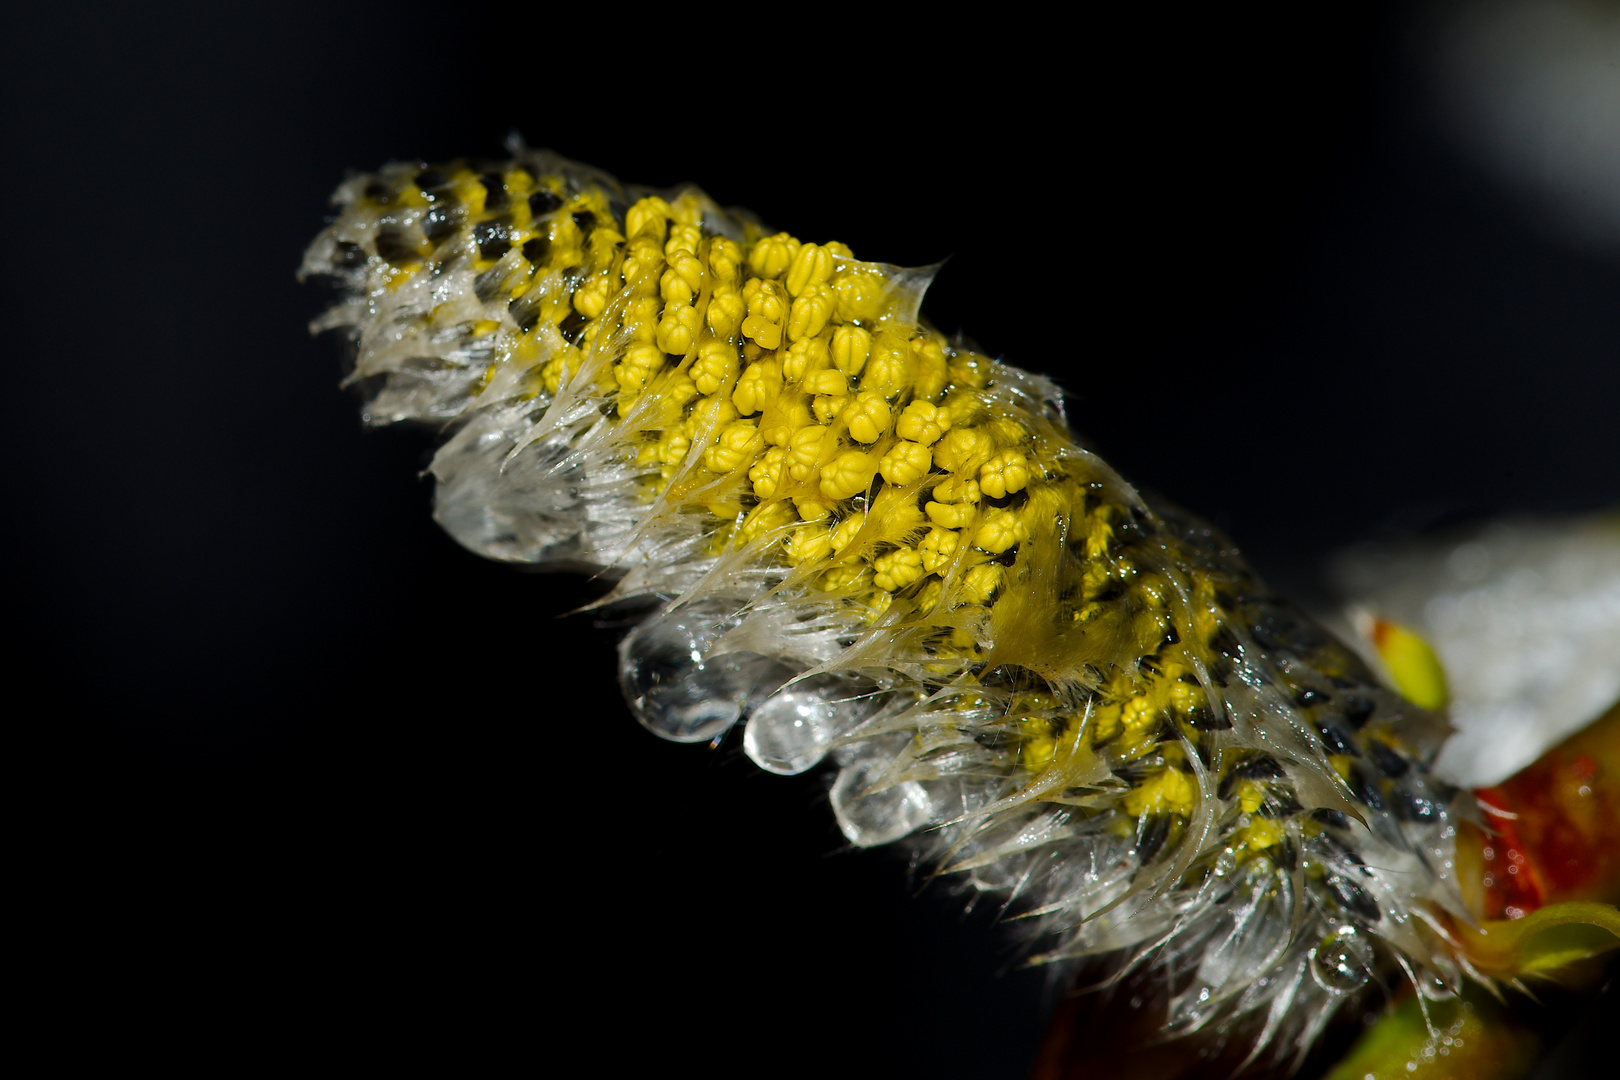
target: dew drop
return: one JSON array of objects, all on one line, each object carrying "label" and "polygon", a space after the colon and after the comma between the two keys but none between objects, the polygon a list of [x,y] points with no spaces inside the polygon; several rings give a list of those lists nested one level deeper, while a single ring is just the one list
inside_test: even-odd
[{"label": "dew drop", "polygon": [[1323,939],[1310,953],[1310,970],[1314,979],[1323,989],[1336,993],[1349,993],[1363,986],[1370,977],[1373,958],[1372,946],[1365,936],[1351,926],[1341,926],[1338,930]]}]

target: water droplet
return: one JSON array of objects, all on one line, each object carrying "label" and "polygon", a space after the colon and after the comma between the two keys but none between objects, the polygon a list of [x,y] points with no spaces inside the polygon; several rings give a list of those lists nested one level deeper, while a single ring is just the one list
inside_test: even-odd
[{"label": "water droplet", "polygon": [[746,754],[762,769],[784,775],[800,773],[822,761],[837,736],[852,729],[874,711],[876,702],[859,688],[841,680],[819,677],[782,689],[759,704],[750,713],[743,743]]},{"label": "water droplet", "polygon": [[1370,977],[1373,955],[1371,943],[1354,927],[1342,926],[1325,938],[1310,952],[1310,970],[1314,979],[1323,989],[1336,993],[1349,993],[1364,985]]},{"label": "water droplet", "polygon": [[790,674],[780,664],[752,652],[731,652],[709,655],[714,642],[732,625],[731,619],[693,607],[662,611],[635,628],[620,645],[620,682],[626,699],[638,721],[654,733],[676,742],[705,742],[721,736],[742,717],[753,695],[774,691]]},{"label": "water droplet", "polygon": [[851,842],[859,846],[875,846],[897,840],[927,823],[932,816],[932,803],[925,788],[917,781],[902,781],[870,794],[862,794],[882,777],[887,762],[879,758],[869,757],[856,760],[842,769],[830,792],[830,800],[840,828]]}]

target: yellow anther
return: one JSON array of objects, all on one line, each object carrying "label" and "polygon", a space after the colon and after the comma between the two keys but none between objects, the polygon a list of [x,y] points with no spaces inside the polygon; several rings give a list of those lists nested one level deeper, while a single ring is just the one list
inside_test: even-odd
[{"label": "yellow anther", "polygon": [[852,377],[860,374],[869,356],[871,347],[871,336],[864,328],[851,326],[840,326],[834,332],[831,344],[831,361],[842,371]]},{"label": "yellow anther", "polygon": [[801,247],[798,241],[785,232],[758,241],[748,256],[749,265],[760,278],[777,278],[788,270]]},{"label": "yellow anther", "polygon": [[902,440],[895,445],[881,458],[878,469],[887,484],[900,487],[913,483],[928,473],[932,462],[931,450],[919,443]]},{"label": "yellow anther", "polygon": [[785,285],[790,295],[797,297],[809,286],[820,284],[828,280],[833,272],[833,255],[828,249],[813,243],[807,243],[802,246],[794,257],[786,276]]},{"label": "yellow anther", "polygon": [[979,488],[989,497],[998,499],[1019,491],[1026,487],[1030,479],[1029,464],[1023,454],[1015,450],[1007,450],[996,454],[979,469]]},{"label": "yellow anther", "polygon": [[874,320],[883,314],[885,303],[885,290],[882,278],[873,272],[858,268],[850,268],[832,280],[832,287],[838,298],[837,313],[840,320],[846,322],[864,322]]},{"label": "yellow anther", "polygon": [[825,427],[810,425],[793,432],[788,443],[788,461],[790,472],[794,480],[806,481],[820,458],[822,443],[827,431]]},{"label": "yellow anther", "polygon": [[836,259],[854,261],[854,255],[851,249],[845,244],[839,241],[833,241],[821,246]]},{"label": "yellow anther", "polygon": [[835,458],[822,469],[819,485],[820,492],[829,499],[838,500],[850,498],[867,491],[875,472],[875,463],[868,455],[858,451],[846,451]]},{"label": "yellow anther", "polygon": [[1254,813],[1263,805],[1266,794],[1264,786],[1259,782],[1251,780],[1245,780],[1240,783],[1238,790],[1239,802],[1244,813]]},{"label": "yellow anther", "polygon": [[[870,444],[887,434],[892,416],[890,408],[884,399],[869,393],[860,393],[843,411],[843,418],[850,435],[857,443]],[[843,373],[837,373],[840,379]]]},{"label": "yellow anther", "polygon": [[581,314],[590,319],[596,319],[601,315],[609,299],[610,285],[608,279],[604,274],[592,278],[575,291],[573,299],[574,308]]},{"label": "yellow anther", "polygon": [[1443,666],[1434,650],[1422,636],[1405,626],[1383,619],[1375,619],[1369,636],[1390,674],[1396,690],[1409,700],[1425,709],[1436,710],[1444,707],[1449,697]]},{"label": "yellow anther", "polygon": [[827,344],[819,338],[795,340],[789,347],[783,361],[782,372],[785,379],[795,381],[803,379],[806,373],[816,371],[827,367],[830,360]]},{"label": "yellow anther", "polygon": [[716,237],[711,242],[708,254],[709,265],[716,281],[735,285],[739,280],[744,257],[741,247],[734,241],[726,237]]},{"label": "yellow anther", "polygon": [[976,428],[955,428],[943,436],[934,447],[934,461],[939,468],[956,473],[973,473],[995,453],[994,443],[988,435]]},{"label": "yellow anther", "polygon": [[914,358],[913,379],[913,390],[918,400],[935,401],[944,390],[949,380],[947,356],[942,341],[935,336],[914,338],[911,343]]},{"label": "yellow anther", "polygon": [[940,573],[948,564],[959,546],[959,534],[951,530],[934,526],[923,538],[919,546],[921,564],[928,573]]},{"label": "yellow anther", "polygon": [[981,489],[976,480],[949,478],[936,485],[932,490],[933,499],[943,503],[978,503],[981,498]]},{"label": "yellow anther", "polygon": [[691,188],[681,191],[670,205],[673,219],[683,225],[698,227],[704,218],[704,200],[699,192]]},{"label": "yellow anther", "polygon": [[656,340],[658,347],[668,354],[683,355],[688,352],[696,341],[701,327],[701,315],[695,307],[679,306],[666,309],[657,329]]},{"label": "yellow anther", "polygon": [[773,358],[766,358],[753,362],[743,373],[732,396],[732,402],[741,415],[751,415],[764,409],[776,400],[782,385],[781,364]]},{"label": "yellow anther", "polygon": [[702,237],[700,228],[692,224],[683,223],[674,225],[670,228],[668,238],[664,246],[665,258],[673,258],[676,253],[682,251],[695,255],[701,245]]},{"label": "yellow anther", "polygon": [[799,519],[789,504],[778,502],[760,507],[746,517],[741,528],[741,540],[746,542],[772,531],[780,529],[792,524]]},{"label": "yellow anther", "polygon": [[679,251],[670,257],[668,268],[661,277],[660,292],[667,305],[690,304],[701,289],[705,273],[703,264],[689,252]]},{"label": "yellow anther", "polygon": [[862,512],[856,512],[844,518],[831,533],[831,544],[833,552],[837,553],[853,542],[856,536],[864,525],[866,520],[866,514]]},{"label": "yellow anther", "polygon": [[796,529],[791,535],[788,545],[788,560],[795,565],[809,561],[818,561],[829,556],[833,548],[828,530],[824,527],[813,525]]},{"label": "yellow anther", "polygon": [[627,235],[633,239],[645,236],[655,239],[660,245],[664,242],[667,225],[671,212],[668,203],[661,198],[653,196],[641,199],[630,207],[625,216]]},{"label": "yellow anther", "polygon": [[728,400],[721,400],[711,409],[693,410],[683,421],[684,430],[689,438],[695,438],[703,428],[713,425],[712,430],[718,430],[733,420],[737,419],[737,413]]},{"label": "yellow anther", "polygon": [[1002,566],[991,563],[974,567],[962,576],[962,594],[969,602],[982,604],[989,603],[1002,581]]},{"label": "yellow anther", "polygon": [[805,399],[800,394],[784,392],[778,396],[776,401],[765,409],[760,422],[761,432],[767,444],[785,447],[789,445],[791,436],[800,429],[809,426],[818,426]]},{"label": "yellow anther", "polygon": [[802,387],[807,393],[841,396],[848,393],[848,380],[844,373],[834,368],[824,368],[806,373],[802,380]]},{"label": "yellow anther", "polygon": [[902,438],[930,447],[950,428],[950,412],[923,401],[912,401],[904,409],[896,425],[896,433]]},{"label": "yellow anther", "polygon": [[[834,566],[823,574],[818,584],[820,588],[826,591],[843,591],[856,592],[869,576],[870,570],[858,563]],[[886,601],[889,595],[882,592],[882,596]]]},{"label": "yellow anther", "polygon": [[746,305],[742,296],[733,286],[722,284],[716,286],[711,295],[706,317],[709,327],[717,337],[729,340],[736,336],[746,314]]},{"label": "yellow anther", "polygon": [[800,517],[807,522],[820,521],[826,518],[832,513],[833,505],[818,494],[805,493],[791,497],[793,504]]},{"label": "yellow anther", "polygon": [[878,557],[874,560],[874,586],[892,592],[906,587],[921,579],[925,574],[920,553],[916,549],[900,548]]},{"label": "yellow anther", "polygon": [[811,411],[817,423],[824,425],[830,425],[844,410],[851,400],[848,395],[817,395],[812,400]]},{"label": "yellow anther", "polygon": [[950,504],[930,501],[923,507],[930,521],[936,525],[946,529],[960,529],[973,522],[978,509],[970,503]]},{"label": "yellow anther", "polygon": [[813,337],[822,333],[833,313],[836,301],[829,289],[819,285],[811,285],[791,303],[787,324],[787,334],[790,341],[796,341],[806,337]]},{"label": "yellow anther", "polygon": [[1099,512],[1088,516],[1086,523],[1086,549],[1089,560],[1096,562],[1105,558],[1113,537],[1113,529],[1107,513]]},{"label": "yellow anther", "polygon": [[699,392],[705,395],[714,394],[724,385],[737,375],[739,363],[736,347],[724,341],[709,341],[701,346],[696,360],[690,370],[690,375]]},{"label": "yellow anther", "polygon": [[626,285],[636,285],[651,280],[652,276],[664,262],[661,241],[648,237],[643,237],[633,240],[627,245],[624,263],[620,269]]},{"label": "yellow anther", "polygon": [[655,342],[659,317],[660,305],[656,297],[644,296],[630,300],[625,307],[623,317],[624,328],[635,341],[645,343]]},{"label": "yellow anther", "polygon": [[766,350],[774,350],[781,344],[783,325],[787,312],[787,306],[778,286],[773,282],[751,279],[744,285],[743,294],[748,314],[742,321],[741,330],[744,335],[753,340]]},{"label": "yellow anther", "polygon": [[1028,531],[1016,514],[1008,510],[992,507],[985,511],[974,536],[974,545],[993,554],[1001,554],[1029,537]]},{"label": "yellow anther", "polygon": [[642,389],[651,373],[661,367],[664,361],[664,354],[653,345],[636,345],[629,348],[614,370],[614,375],[622,394],[633,395]]},{"label": "yellow anther", "polygon": [[1281,822],[1257,816],[1249,825],[1235,834],[1240,862],[1245,855],[1256,853],[1276,845],[1284,838],[1285,833]]},{"label": "yellow anther", "polygon": [[877,340],[862,376],[862,388],[892,398],[900,394],[910,386],[913,364],[909,345],[904,339],[896,340],[896,335],[882,335]]},{"label": "yellow anther", "polygon": [[703,462],[707,470],[718,473],[731,473],[754,459],[762,445],[755,423],[749,420],[736,420],[728,424],[722,429],[715,445],[705,450]]},{"label": "yellow anther", "polygon": [[976,353],[962,352],[948,362],[948,374],[950,382],[961,388],[972,390],[982,389],[989,384],[989,374],[992,364],[989,359]]},{"label": "yellow anther", "polygon": [[660,438],[658,460],[665,465],[674,465],[682,461],[690,447],[690,441],[679,428],[666,428]]},{"label": "yellow anther", "polygon": [[772,498],[778,494],[786,468],[787,451],[779,447],[769,447],[760,457],[749,470],[748,475],[756,496],[762,499]]},{"label": "yellow anther", "polygon": [[1127,812],[1136,818],[1148,813],[1171,811],[1184,815],[1190,815],[1197,804],[1197,787],[1188,775],[1175,768],[1162,767],[1151,774],[1125,795],[1124,806]]},{"label": "yellow anther", "polygon": [[1028,489],[1028,501],[1017,510],[1018,515],[1032,534],[1051,528],[1055,522],[1067,522],[1071,509],[1069,496],[1056,486],[1037,486]]}]

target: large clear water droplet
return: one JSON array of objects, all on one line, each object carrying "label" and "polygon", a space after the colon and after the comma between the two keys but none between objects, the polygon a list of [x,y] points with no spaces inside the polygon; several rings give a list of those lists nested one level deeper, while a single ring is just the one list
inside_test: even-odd
[{"label": "large clear water droplet", "polygon": [[844,681],[820,676],[788,687],[770,696],[751,710],[743,740],[744,751],[761,769],[783,775],[801,773],[822,761],[836,737],[852,729],[876,709],[875,701],[860,688]]},{"label": "large clear water droplet", "polygon": [[635,628],[620,645],[620,677],[623,693],[636,719],[656,734],[676,742],[703,742],[720,737],[745,714],[751,699],[771,692],[791,675],[778,663],[751,652],[731,652],[709,655],[714,642],[734,623],[732,619],[695,607],[682,607],[661,612]]},{"label": "large clear water droplet", "polygon": [[1352,926],[1340,926],[1336,931],[1323,939],[1310,953],[1310,970],[1314,979],[1323,989],[1336,993],[1349,993],[1359,988],[1369,980],[1374,957],[1372,945],[1365,935]]},{"label": "large clear water droplet", "polygon": [[887,762],[881,757],[859,758],[842,769],[831,790],[830,799],[838,823],[845,836],[856,846],[876,846],[897,840],[929,822],[933,815],[932,801],[923,785],[915,781],[903,781],[870,794],[862,794],[882,777]]}]

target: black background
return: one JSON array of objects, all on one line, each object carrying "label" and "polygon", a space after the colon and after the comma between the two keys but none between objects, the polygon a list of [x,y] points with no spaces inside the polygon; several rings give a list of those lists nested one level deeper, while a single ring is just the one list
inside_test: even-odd
[{"label": "black background", "polygon": [[503,1058],[544,1065],[580,1052],[610,1074],[696,1064],[716,1075],[822,1070],[1012,1077],[1026,1073],[1049,1000],[992,916],[912,877],[900,854],[847,852],[826,808],[823,779],[762,776],[731,741],[715,751],[662,744],[633,724],[614,688],[613,631],[564,614],[597,593],[581,578],[520,574],[462,553],[430,521],[429,433],[361,430],[355,400],[339,391],[339,343],[306,335],[325,298],[292,276],[341,176],[394,159],[497,155],[508,130],[642,184],[694,183],[806,239],[844,239],[860,256],[915,266],[949,257],[924,313],[1067,387],[1074,426],[1127,476],[1218,522],[1272,578],[1310,594],[1322,556],[1347,541],[1409,533],[1481,514],[1586,510],[1620,497],[1619,260],[1558,242],[1519,198],[1457,155],[1427,106],[1423,37],[1402,9],[1341,3],[1278,19],[1193,5],[1035,22],[980,7],[945,31],[833,9],[779,29],[742,12],[281,3],[30,8],[4,34],[9,622],[18,732],[50,739],[10,763],[39,789],[17,826],[50,856],[35,879],[50,914],[28,932],[56,958],[39,1000],[75,1021],[63,1053],[110,1048],[138,1060],[307,1058],[400,1063],[442,1054],[471,1071]]}]

